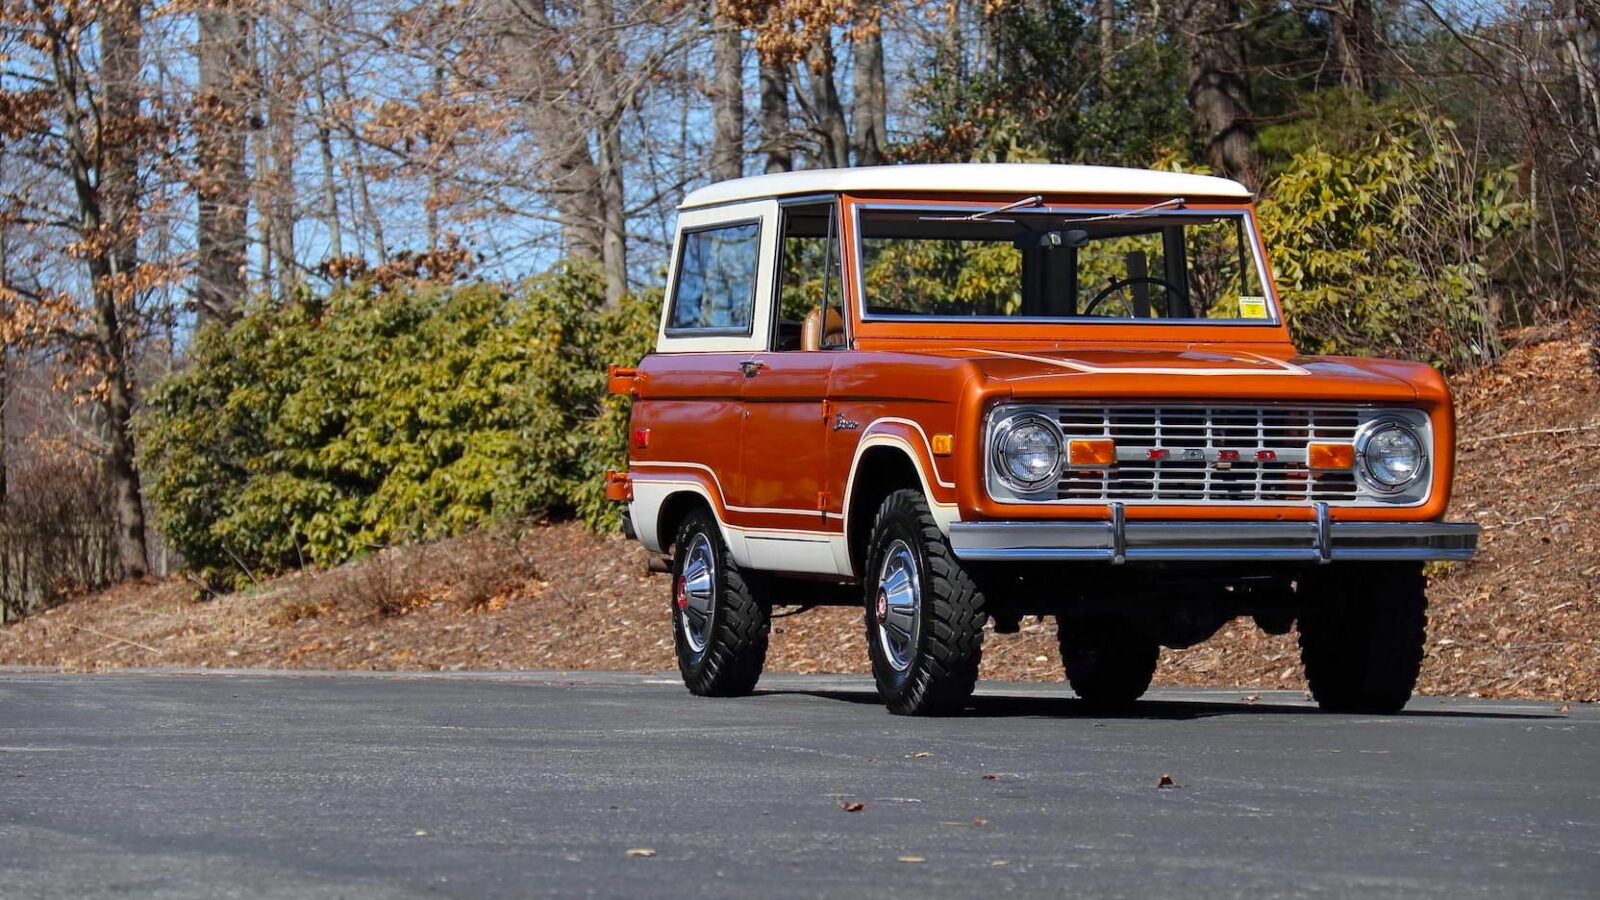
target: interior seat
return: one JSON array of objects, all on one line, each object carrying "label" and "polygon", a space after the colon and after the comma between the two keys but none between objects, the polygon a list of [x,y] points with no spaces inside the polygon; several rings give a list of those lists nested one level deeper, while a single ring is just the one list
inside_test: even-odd
[{"label": "interior seat", "polygon": [[844,344],[844,323],[838,311],[832,307],[825,311],[826,319],[822,309],[813,309],[806,317],[802,325],[801,336],[801,350],[819,350],[825,346],[833,347]]}]

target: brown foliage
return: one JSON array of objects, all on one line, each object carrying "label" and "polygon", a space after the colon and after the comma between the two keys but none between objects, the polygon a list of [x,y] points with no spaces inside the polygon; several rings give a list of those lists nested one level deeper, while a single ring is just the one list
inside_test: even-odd
[{"label": "brown foliage", "polygon": [[15,488],[0,496],[0,622],[15,619],[111,583],[120,575],[111,517],[112,504],[105,481],[93,467],[59,460],[18,468],[8,480]]}]

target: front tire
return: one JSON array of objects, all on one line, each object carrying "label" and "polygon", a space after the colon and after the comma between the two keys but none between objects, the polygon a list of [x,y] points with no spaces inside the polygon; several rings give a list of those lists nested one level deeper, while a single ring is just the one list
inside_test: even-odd
[{"label": "front tire", "polygon": [[1308,576],[1297,588],[1306,606],[1298,621],[1300,654],[1311,693],[1323,711],[1371,714],[1397,714],[1413,694],[1424,652],[1426,627],[1426,582],[1419,563],[1404,563],[1336,564]]},{"label": "front tire", "polygon": [[676,654],[683,681],[691,693],[700,696],[743,696],[753,691],[762,671],[769,643],[769,609],[750,578],[733,563],[714,519],[703,509],[689,514],[676,533],[672,571],[672,613]]},{"label": "front tire", "polygon": [[1134,623],[1110,618],[1067,618],[1057,616],[1058,643],[1062,662],[1071,687],[1088,706],[1097,710],[1117,710],[1129,707],[1148,690],[1157,664],[1160,646]]},{"label": "front tire", "polygon": [[902,715],[936,715],[957,712],[964,706],[976,686],[986,618],[983,595],[955,557],[919,490],[903,489],[892,492],[880,506],[875,519],[868,553],[865,584],[865,626],[873,673],[879,693],[890,713]]}]

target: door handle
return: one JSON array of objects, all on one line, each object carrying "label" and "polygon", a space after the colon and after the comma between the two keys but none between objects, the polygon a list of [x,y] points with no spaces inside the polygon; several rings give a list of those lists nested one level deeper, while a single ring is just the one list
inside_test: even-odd
[{"label": "door handle", "polygon": [[740,363],[740,368],[743,374],[747,378],[753,377],[761,371],[765,367],[765,363],[758,360],[745,360]]}]

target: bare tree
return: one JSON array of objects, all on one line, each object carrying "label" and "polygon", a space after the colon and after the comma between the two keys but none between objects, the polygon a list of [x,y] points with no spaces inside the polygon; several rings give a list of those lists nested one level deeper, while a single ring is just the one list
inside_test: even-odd
[{"label": "bare tree", "polygon": [[214,5],[199,8],[197,56],[199,83],[195,104],[194,140],[196,145],[197,255],[195,300],[198,322],[231,318],[246,292],[247,214],[250,192],[246,160],[251,85],[254,81],[247,40],[250,17],[241,0],[214,0]]},{"label": "bare tree", "polygon": [[[149,572],[145,521],[131,425],[134,402],[128,343],[123,318],[128,293],[137,288],[134,276],[138,263],[139,209],[139,153],[141,121],[141,77],[142,0],[113,0],[101,8],[100,29],[101,80],[101,134],[95,143],[101,157],[98,183],[92,186],[74,172],[85,233],[106,235],[106,250],[89,255],[89,266],[94,282],[94,336],[104,368],[106,412],[109,420],[110,444],[107,467],[117,509],[119,556],[124,576],[138,578]],[[61,85],[64,106],[73,92]],[[69,52],[63,43],[61,59]]]},{"label": "bare tree", "polygon": [[1253,129],[1249,86],[1245,76],[1244,45],[1237,0],[1191,0],[1179,8],[1179,22],[1186,40],[1189,106],[1213,169],[1220,174],[1240,181],[1253,189],[1259,185],[1259,164]]},{"label": "bare tree", "polygon": [[737,24],[713,5],[711,10],[713,63],[712,95],[714,146],[712,157],[712,174],[717,181],[738,178],[743,174],[743,139],[744,119],[742,45],[741,32]]},{"label": "bare tree", "polygon": [[1332,44],[1339,67],[1342,85],[1348,89],[1377,97],[1380,91],[1378,37],[1373,0],[1336,0],[1327,10],[1330,19]]},{"label": "bare tree", "polygon": [[789,100],[790,86],[789,67],[786,63],[772,62],[762,59],[759,68],[760,108],[760,134],[764,159],[763,171],[770,173],[791,171],[794,167],[790,131],[790,111]]},{"label": "bare tree", "polygon": [[854,148],[854,160],[857,165],[870,166],[883,164],[888,143],[887,124],[887,91],[885,82],[882,10],[875,8],[867,12],[867,19],[856,29],[852,43],[854,59],[851,138]]},{"label": "bare tree", "polygon": [[816,157],[823,167],[847,167],[850,163],[850,137],[844,107],[837,89],[834,47],[831,35],[824,31],[819,34],[808,55],[804,68],[807,93],[805,108],[811,121],[811,131],[817,148]]},{"label": "bare tree", "polygon": [[1098,86],[1101,98],[1109,98],[1112,94],[1112,77],[1115,70],[1116,50],[1116,0],[1097,0],[1096,7]]}]

